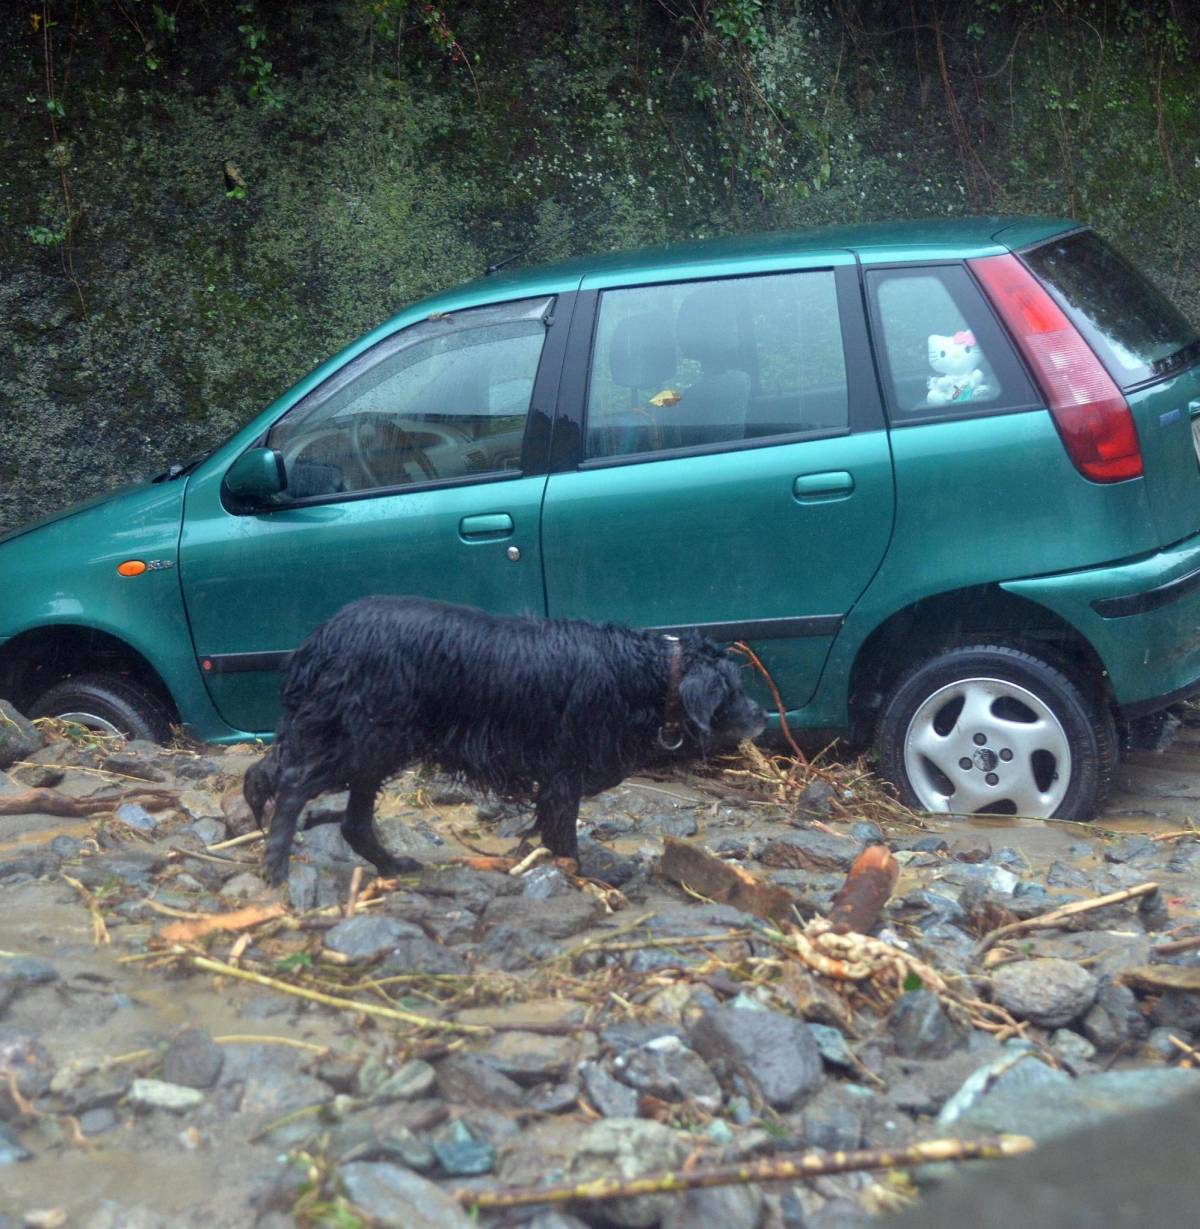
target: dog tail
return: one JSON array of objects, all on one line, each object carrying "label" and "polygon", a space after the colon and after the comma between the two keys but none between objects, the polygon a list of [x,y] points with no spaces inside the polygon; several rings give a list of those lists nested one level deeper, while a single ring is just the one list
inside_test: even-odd
[{"label": "dog tail", "polygon": [[248,804],[260,831],[263,826],[263,818],[267,802],[276,796],[281,768],[278,744],[274,744],[268,751],[264,757],[247,769],[243,784],[243,795]]}]

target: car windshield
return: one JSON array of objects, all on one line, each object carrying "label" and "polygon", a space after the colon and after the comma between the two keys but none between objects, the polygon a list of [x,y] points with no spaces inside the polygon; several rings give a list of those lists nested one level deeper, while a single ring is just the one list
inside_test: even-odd
[{"label": "car windshield", "polygon": [[1190,323],[1159,290],[1118,253],[1092,232],[1080,232],[1053,240],[1021,255],[1026,263],[1043,282],[1104,363],[1122,389],[1171,375],[1200,360],[1200,339]]}]

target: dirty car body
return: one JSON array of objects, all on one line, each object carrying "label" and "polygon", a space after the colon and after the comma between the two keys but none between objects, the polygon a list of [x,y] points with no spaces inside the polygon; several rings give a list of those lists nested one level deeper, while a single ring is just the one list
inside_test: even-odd
[{"label": "dirty car body", "polygon": [[28,712],[65,712],[155,738],[173,722],[214,743],[271,735],[278,716],[278,669],[311,630],[347,602],[373,594],[417,594],[503,613],[589,618],[749,642],[773,675],[793,731],[878,740],[883,766],[909,801],[936,811],[1090,815],[1112,776],[1121,727],[1200,689],[1200,352],[1195,331],[1150,284],[1091,231],[1060,219],[997,218],[836,228],[702,243],[586,259],[483,279],[412,307],[331,359],[201,461],[21,530],[0,543],[0,693]]}]

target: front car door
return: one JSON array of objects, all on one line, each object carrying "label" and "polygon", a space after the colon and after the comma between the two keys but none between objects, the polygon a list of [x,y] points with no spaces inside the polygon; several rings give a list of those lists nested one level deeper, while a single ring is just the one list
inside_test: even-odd
[{"label": "front car door", "polygon": [[278,451],[288,478],[285,492],[268,507],[241,508],[221,486],[228,464],[199,471],[189,486],[180,553],[181,578],[196,652],[214,705],[235,729],[260,733],[273,729],[278,714],[278,671],[287,654],[318,624],[352,599],[375,594],[418,594],[508,613],[544,613],[538,522],[545,483],[545,452],[562,348],[549,338],[565,333],[569,311],[553,324],[554,297],[537,298],[432,316],[386,337],[339,368],[283,415],[255,442]]},{"label": "front car door", "polygon": [[[891,456],[869,352],[856,265],[851,254],[838,251],[804,269],[638,286],[608,285],[586,278],[577,308],[555,429],[552,470],[543,513],[543,546],[549,614],[609,619],[645,627],[699,627],[719,641],[747,640],[758,651],[792,711],[801,708],[813,693],[843,619],[873,576],[887,548],[894,510]],[[590,362],[570,356],[594,337]]]}]

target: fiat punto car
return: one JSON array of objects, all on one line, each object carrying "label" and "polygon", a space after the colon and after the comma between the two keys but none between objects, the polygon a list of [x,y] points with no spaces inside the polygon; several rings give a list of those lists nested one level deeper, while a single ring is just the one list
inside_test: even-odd
[{"label": "fiat punto car", "polygon": [[325,364],[204,458],[14,532],[0,544],[0,694],[31,715],[59,715],[144,737],[165,738],[172,725],[219,744],[271,735],[277,715],[279,670],[302,637],[346,602],[372,593],[416,593],[503,611],[606,620],[749,642],[771,672],[793,730],[877,742],[883,769],[910,803],[935,811],[1091,818],[1113,772],[1124,726],[1200,689],[1200,341],[1185,317],[1095,233],[1066,220],[990,219],[864,226],[701,243],[582,260],[483,279],[411,307]]}]

